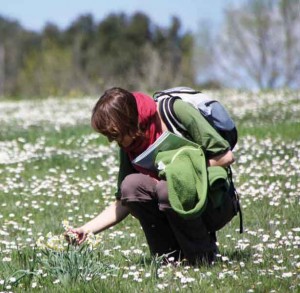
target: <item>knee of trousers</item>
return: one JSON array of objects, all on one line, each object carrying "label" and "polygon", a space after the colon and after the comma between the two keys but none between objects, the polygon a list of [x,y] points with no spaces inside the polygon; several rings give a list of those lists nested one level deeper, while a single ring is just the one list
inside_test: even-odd
[{"label": "knee of trousers", "polygon": [[151,185],[149,188],[150,190],[148,190],[147,185],[148,176],[141,174],[131,174],[127,176],[126,176],[121,185],[121,199],[123,203],[131,202],[135,202],[151,200],[152,198],[150,194],[151,192]]}]

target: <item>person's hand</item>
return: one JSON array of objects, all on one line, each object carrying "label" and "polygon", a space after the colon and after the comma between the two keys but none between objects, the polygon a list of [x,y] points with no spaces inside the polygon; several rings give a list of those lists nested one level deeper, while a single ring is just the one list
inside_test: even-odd
[{"label": "person's hand", "polygon": [[88,235],[88,230],[87,232],[84,228],[80,227],[81,228],[74,228],[70,229],[64,233],[65,238],[70,244],[75,245],[79,245],[83,243],[86,239]]}]

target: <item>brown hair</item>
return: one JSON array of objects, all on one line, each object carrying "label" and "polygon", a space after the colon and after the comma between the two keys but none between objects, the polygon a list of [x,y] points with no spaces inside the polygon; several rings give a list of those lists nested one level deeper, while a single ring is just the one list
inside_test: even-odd
[{"label": "brown hair", "polygon": [[91,123],[92,126],[96,131],[101,133],[108,137],[110,140],[114,140],[117,138],[122,138],[126,135],[135,136],[139,134],[138,117],[138,113],[137,106],[135,98],[132,93],[128,91],[118,87],[114,87],[105,91],[103,95],[99,99],[94,107],[92,112]]}]

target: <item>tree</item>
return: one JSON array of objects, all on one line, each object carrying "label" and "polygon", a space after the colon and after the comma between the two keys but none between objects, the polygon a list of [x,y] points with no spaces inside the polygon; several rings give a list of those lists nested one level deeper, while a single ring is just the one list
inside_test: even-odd
[{"label": "tree", "polygon": [[24,37],[22,28],[18,22],[7,19],[0,16],[0,29],[1,63],[1,84],[2,82],[1,88],[2,94],[10,93],[11,92],[15,92],[17,83],[18,72],[22,59],[23,54],[21,48],[22,50],[22,40]]},{"label": "tree", "polygon": [[299,33],[300,27],[300,2],[296,0],[254,0],[247,1],[241,6],[236,8],[232,7],[227,10],[225,14],[225,25],[219,36],[219,40],[216,44],[216,49],[215,53],[218,67],[221,73],[221,78],[227,81],[228,84],[236,86],[254,86],[262,89],[282,87],[299,87],[300,81],[300,37]]},{"label": "tree", "polygon": [[[152,44],[158,54],[152,54],[152,56],[155,60],[159,60],[160,66],[157,71],[155,71],[158,80],[155,87],[160,89],[175,86],[179,84],[188,85],[195,85],[195,68],[193,62],[193,54],[194,38],[192,34],[188,32],[182,32],[180,20],[176,17],[173,17],[169,28],[163,29],[157,26],[153,31],[153,40]],[[149,67],[153,70],[157,68],[153,66]],[[157,65],[157,62],[153,63]],[[153,76],[154,72],[151,75]]]},{"label": "tree", "polygon": [[295,0],[282,0],[280,3],[280,12],[282,16],[283,29],[284,39],[284,44],[285,58],[284,62],[285,66],[283,67],[285,78],[285,86],[299,86],[300,82],[300,33],[299,35],[300,27],[300,5],[299,1]]},{"label": "tree", "polygon": [[193,63],[195,67],[195,73],[198,84],[202,86],[207,85],[211,88],[214,84],[218,84],[216,75],[215,71],[215,61],[214,50],[216,41],[214,32],[213,27],[211,23],[205,20],[205,21],[200,22],[198,30],[195,37],[195,42],[193,52]]},{"label": "tree", "polygon": [[4,92],[5,76],[5,69],[4,71],[5,65],[5,50],[3,45],[0,45],[0,98],[3,94],[4,96]]},{"label": "tree", "polygon": [[72,90],[76,91],[79,87],[73,79],[72,61],[71,52],[66,48],[62,48],[53,43],[48,42],[46,47],[41,50],[32,50],[27,56],[25,63],[20,72],[19,81],[19,89],[23,96],[36,96],[45,97],[51,95],[62,95],[70,93]]}]

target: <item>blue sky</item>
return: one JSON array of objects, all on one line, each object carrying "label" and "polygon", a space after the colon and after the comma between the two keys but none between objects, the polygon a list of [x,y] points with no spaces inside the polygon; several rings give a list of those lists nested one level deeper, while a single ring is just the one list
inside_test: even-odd
[{"label": "blue sky", "polygon": [[150,1],[146,0],[55,0],[46,1],[40,0],[0,0],[0,15],[19,21],[23,27],[37,31],[41,29],[48,21],[58,25],[61,29],[65,28],[80,15],[90,13],[93,15],[96,21],[100,21],[106,17],[109,13],[116,12],[123,12],[129,15],[137,11],[141,11],[148,15],[153,22],[162,26],[168,26],[173,15],[179,16],[183,29],[195,32],[199,26],[201,21],[207,21],[214,25],[219,25],[222,20],[223,9],[231,3],[240,1],[238,0],[154,0]]}]

